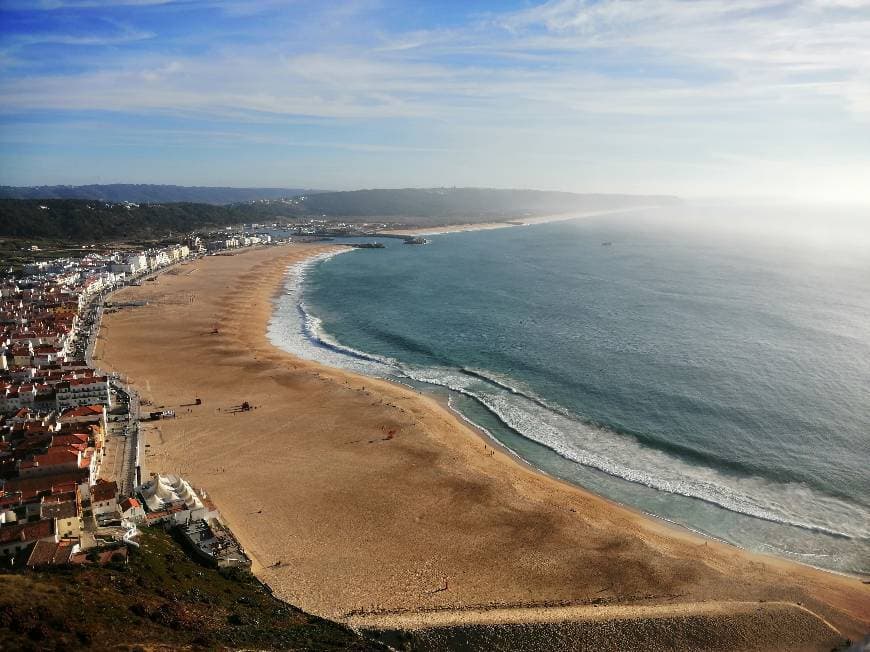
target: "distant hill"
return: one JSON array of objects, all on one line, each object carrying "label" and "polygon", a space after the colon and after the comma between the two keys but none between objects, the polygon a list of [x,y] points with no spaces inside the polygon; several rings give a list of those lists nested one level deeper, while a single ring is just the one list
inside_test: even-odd
[{"label": "distant hill", "polygon": [[588,194],[531,190],[511,190],[476,188],[435,188],[431,189],[378,189],[337,192],[326,192],[309,195],[298,201],[300,212],[311,215],[324,215],[335,218],[345,217],[424,218],[427,222],[440,219],[450,222],[462,221],[473,222],[489,219],[507,219],[538,215],[627,208],[678,203],[679,198],[656,195]]},{"label": "distant hill", "polygon": [[174,203],[179,202],[202,203],[219,205],[267,199],[276,199],[301,195],[315,191],[297,188],[249,188],[185,186],[140,184],[110,184],[102,185],[67,186],[63,185],[26,187],[0,186],[0,198],[15,199],[83,199],[110,202],[159,203]]},{"label": "distant hill", "polygon": [[506,220],[550,214],[623,209],[680,202],[674,197],[567,193],[526,190],[460,189],[441,189],[366,190],[307,194],[288,199],[270,199],[220,205],[194,202],[158,203],[135,202],[136,207],[106,200],[62,199],[0,199],[0,237],[63,239],[78,242],[88,242],[164,236],[169,232],[182,233],[209,227],[219,227],[254,222],[289,221],[314,218],[348,222],[385,222],[397,226],[437,226],[451,224]]},{"label": "distant hill", "polygon": [[222,206],[200,203],[144,204],[129,206],[119,203],[114,204],[101,201],[69,199],[48,199],[30,200],[0,199],[0,236],[26,238],[61,239],[83,242],[165,236],[168,232],[185,233],[204,227],[219,227],[255,221],[258,215],[275,210],[259,203]]}]

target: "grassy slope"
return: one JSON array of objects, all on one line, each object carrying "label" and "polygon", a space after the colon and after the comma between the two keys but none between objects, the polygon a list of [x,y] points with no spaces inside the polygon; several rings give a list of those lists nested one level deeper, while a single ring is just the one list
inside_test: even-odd
[{"label": "grassy slope", "polygon": [[160,531],[146,531],[141,552],[132,554],[128,567],[59,569],[0,574],[0,650],[143,649],[224,648],[311,650],[374,650],[379,648],[340,625],[306,614],[275,599],[247,574],[232,578],[192,561],[170,536]]}]

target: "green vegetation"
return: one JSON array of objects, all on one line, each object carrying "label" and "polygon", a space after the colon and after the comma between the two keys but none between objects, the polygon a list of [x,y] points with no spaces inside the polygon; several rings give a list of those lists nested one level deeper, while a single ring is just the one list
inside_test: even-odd
[{"label": "green vegetation", "polygon": [[[57,240],[0,238],[0,272],[5,273],[10,270],[14,273],[19,272],[24,265],[30,262],[53,259],[62,257],[69,258],[80,258],[90,253],[102,253],[107,250],[100,247],[92,248]],[[37,246],[35,250],[30,246]]]},{"label": "green vegetation", "polygon": [[257,219],[263,212],[258,205],[218,206],[188,203],[172,204],[144,204],[136,207],[85,200],[22,200],[2,199],[0,203],[0,236],[24,238],[61,238],[77,242],[91,242],[118,239],[160,237],[170,232],[185,233],[204,227],[233,225]]},{"label": "green vegetation", "polygon": [[191,561],[179,544],[161,530],[145,530],[142,549],[132,553],[128,566],[61,568],[0,574],[0,650],[149,649],[159,645],[169,649],[189,648],[198,649],[365,650],[385,649],[336,623],[312,616],[273,598],[249,573],[223,573]]},{"label": "green vegetation", "polygon": [[163,203],[186,202],[213,204],[225,204],[297,196],[311,191],[295,188],[240,188],[218,187],[191,187],[172,185],[142,184],[106,184],[102,185],[68,186],[63,185],[27,187],[0,186],[0,198],[23,199],[81,199],[115,203],[126,201],[137,203]]}]

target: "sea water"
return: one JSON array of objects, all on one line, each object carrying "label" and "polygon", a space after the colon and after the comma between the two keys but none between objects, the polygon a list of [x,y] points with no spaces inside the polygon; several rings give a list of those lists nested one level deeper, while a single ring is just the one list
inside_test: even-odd
[{"label": "sea water", "polygon": [[297,355],[447,394],[453,408],[525,460],[544,471],[655,516],[737,545],[842,572],[870,574],[870,227],[862,213],[688,205],[528,226],[427,236],[430,243],[421,247],[383,238],[386,247],[323,256],[294,270],[270,328],[274,341]]}]

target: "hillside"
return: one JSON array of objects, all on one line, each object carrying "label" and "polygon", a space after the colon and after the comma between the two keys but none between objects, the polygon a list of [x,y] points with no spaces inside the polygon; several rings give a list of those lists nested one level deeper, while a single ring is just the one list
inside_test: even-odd
[{"label": "hillside", "polygon": [[141,203],[135,206],[102,201],[77,199],[0,199],[0,237],[57,239],[64,238],[78,243],[121,239],[163,237],[169,232],[181,233],[209,227],[220,227],[244,223],[286,221],[300,218],[358,222],[376,221],[411,227],[507,220],[525,217],[564,213],[623,209],[680,202],[677,198],[662,196],[580,194],[526,190],[460,189],[394,189],[328,192],[282,199],[220,205],[201,203]]},{"label": "hillside", "polygon": [[339,650],[367,651],[386,649],[362,638],[344,626],[305,613],[272,597],[249,575],[230,576],[193,562],[169,535],[159,530],[145,529],[141,551],[132,553],[128,565],[74,567],[0,574],[0,650],[149,649],[232,649]]},{"label": "hillside", "polygon": [[376,189],[339,192],[327,192],[310,195],[297,201],[301,210],[309,214],[318,214],[330,217],[364,217],[444,219],[450,223],[459,219],[470,222],[486,219],[506,219],[535,215],[616,209],[676,203],[680,201],[676,197],[611,194],[584,194],[531,190],[510,190],[475,188],[435,188],[431,189]]},{"label": "hillside", "polygon": [[298,188],[250,188],[216,187],[140,184],[108,184],[100,185],[68,186],[64,185],[25,187],[0,186],[0,198],[9,199],[73,199],[96,200],[107,202],[162,203],[176,203],[180,202],[213,204],[217,205],[296,196],[315,191]]},{"label": "hillside", "polygon": [[56,239],[63,238],[74,241],[85,242],[138,237],[163,237],[169,232],[182,233],[205,227],[218,227],[271,218],[280,211],[280,207],[257,203],[220,206],[200,203],[144,204],[134,207],[87,200],[26,200],[0,199],[0,236],[7,237]]}]

